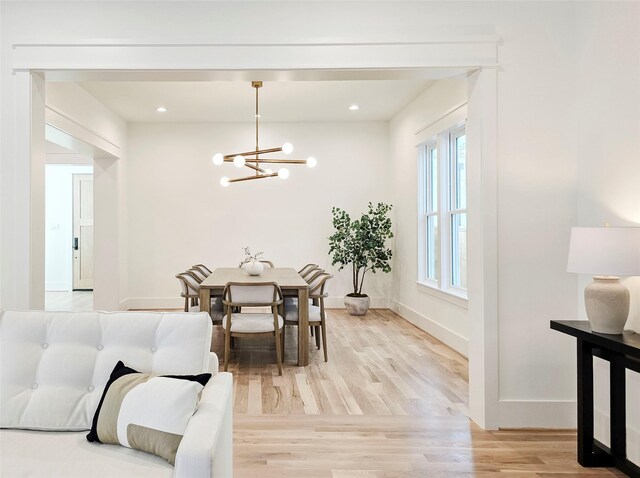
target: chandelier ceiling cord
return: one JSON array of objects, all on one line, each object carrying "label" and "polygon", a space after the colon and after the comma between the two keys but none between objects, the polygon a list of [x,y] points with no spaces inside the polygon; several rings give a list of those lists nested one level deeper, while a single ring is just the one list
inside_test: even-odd
[{"label": "chandelier ceiling cord", "polygon": [[225,176],[221,178],[220,184],[225,187],[232,183],[265,178],[278,177],[285,180],[289,175],[289,170],[285,167],[281,167],[276,173],[268,168],[262,168],[261,164],[305,164],[310,168],[316,167],[317,161],[313,156],[306,159],[285,159],[267,158],[261,157],[264,155],[281,152],[287,155],[291,154],[293,150],[293,145],[287,142],[280,147],[261,150],[259,146],[259,121],[260,117],[259,108],[259,90],[262,86],[262,81],[254,81],[250,84],[255,90],[255,150],[244,152],[225,155],[221,153],[216,153],[212,158],[213,165],[220,165],[226,162],[232,163],[238,168],[246,167],[253,170],[254,174],[244,177],[231,179]]}]

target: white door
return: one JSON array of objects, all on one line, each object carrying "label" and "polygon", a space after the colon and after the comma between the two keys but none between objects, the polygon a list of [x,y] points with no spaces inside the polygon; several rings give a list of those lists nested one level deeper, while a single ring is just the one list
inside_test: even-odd
[{"label": "white door", "polygon": [[93,290],[93,178],[92,174],[73,174],[73,290]]}]

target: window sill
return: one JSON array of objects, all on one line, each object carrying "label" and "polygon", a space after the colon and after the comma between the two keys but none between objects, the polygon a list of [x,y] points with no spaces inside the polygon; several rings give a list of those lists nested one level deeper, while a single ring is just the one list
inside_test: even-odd
[{"label": "window sill", "polygon": [[452,290],[446,291],[436,287],[426,282],[418,281],[416,283],[420,292],[424,293],[462,308],[468,309],[468,301],[466,294],[458,293]]}]

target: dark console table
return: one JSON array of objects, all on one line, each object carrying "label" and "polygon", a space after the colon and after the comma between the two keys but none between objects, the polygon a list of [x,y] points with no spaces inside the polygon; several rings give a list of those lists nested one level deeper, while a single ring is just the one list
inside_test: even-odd
[{"label": "dark console table", "polygon": [[[551,321],[550,325],[553,329],[577,338],[577,374],[578,462],[585,467],[613,466],[634,478],[640,478],[640,467],[628,460],[626,454],[626,368],[640,373],[640,334],[631,334],[611,335],[592,332],[588,321]],[[606,360],[610,363],[610,426],[611,444],[610,449],[594,439],[594,412],[593,355]]]}]

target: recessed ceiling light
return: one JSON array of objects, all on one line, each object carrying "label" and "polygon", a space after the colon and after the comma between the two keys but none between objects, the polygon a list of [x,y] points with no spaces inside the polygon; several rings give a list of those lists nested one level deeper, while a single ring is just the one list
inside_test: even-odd
[{"label": "recessed ceiling light", "polygon": [[167,108],[162,106],[160,106],[156,108],[156,111],[162,113],[167,112]]},{"label": "recessed ceiling light", "polygon": [[359,109],[359,106],[354,104],[349,107],[349,110],[355,111]]}]

